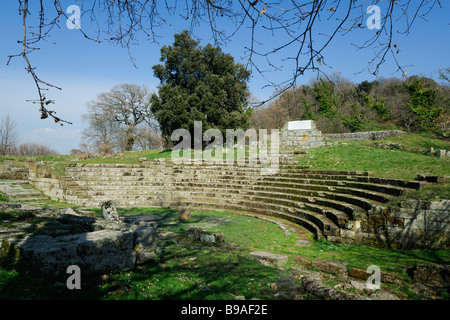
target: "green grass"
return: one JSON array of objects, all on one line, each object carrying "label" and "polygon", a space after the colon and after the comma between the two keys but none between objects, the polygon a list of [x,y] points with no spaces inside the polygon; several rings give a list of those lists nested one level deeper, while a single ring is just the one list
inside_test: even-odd
[{"label": "green grass", "polygon": [[431,147],[435,150],[442,149],[446,150],[450,150],[450,140],[445,140],[436,138],[433,134],[424,133],[420,134],[407,134],[400,137],[392,137],[379,140],[375,141],[370,141],[366,143],[370,144],[381,143],[385,143],[389,142],[399,144],[404,148],[412,150],[419,150],[429,151]]},{"label": "green grass", "polygon": [[[160,217],[158,229],[181,233],[188,228],[201,227],[205,230],[224,233],[226,241],[241,246],[231,248],[227,246],[214,246],[191,241],[184,238],[176,238],[160,243],[162,252],[155,261],[142,266],[131,272],[124,272],[110,275],[110,281],[103,282],[86,280],[81,291],[69,291],[63,285],[55,287],[53,283],[5,260],[0,261],[0,298],[19,299],[23,298],[42,299],[134,299],[232,299],[236,296],[244,296],[248,299],[274,299],[283,287],[282,297],[291,299],[298,297],[299,279],[293,277],[289,268],[296,265],[291,258],[299,255],[311,260],[317,258],[329,259],[348,262],[349,267],[365,268],[374,264],[380,267],[382,271],[398,272],[401,278],[407,279],[406,270],[420,261],[446,264],[450,263],[450,250],[393,250],[361,246],[332,244],[325,241],[314,242],[310,247],[299,247],[294,244],[300,238],[295,234],[285,235],[279,227],[273,223],[232,213],[212,211],[193,211],[191,222],[178,222],[176,210],[165,208],[118,208],[120,216],[150,214]],[[283,270],[268,267],[249,257],[247,253],[258,250],[288,255],[290,259]],[[390,288],[397,292],[411,295],[406,287]],[[273,283],[277,283],[279,290],[274,290],[269,287]],[[96,215],[100,217],[100,211],[95,208]]]},{"label": "green grass", "polygon": [[299,159],[299,164],[309,164],[315,169],[369,171],[374,176],[379,177],[403,179],[415,179],[418,174],[443,176],[450,175],[450,159],[446,158],[442,159],[421,154],[398,150],[387,150],[368,145],[364,142],[354,141],[349,141],[343,144],[318,148],[308,150],[308,155]]},{"label": "green grass", "polygon": [[[377,147],[373,144],[381,142],[378,139],[377,142],[371,141],[342,141],[341,144],[313,149],[308,150],[308,155],[298,158],[298,163],[310,165],[312,169],[329,170],[343,170],[366,171],[370,172],[371,176],[377,177],[410,180],[415,180],[418,174],[434,176],[450,176],[450,158],[437,158],[435,157],[403,150],[390,150]],[[411,150],[421,149],[427,150],[431,147],[450,150],[450,143],[447,141],[434,139],[426,135],[411,134],[401,137],[385,139],[384,142],[390,141],[394,143],[399,143]],[[419,191],[412,190],[397,200],[404,199],[450,199],[450,180],[444,183],[436,184],[429,184]]]},{"label": "green grass", "polygon": [[269,222],[232,213],[212,211],[197,211],[193,212],[191,221],[187,223],[178,222],[176,210],[161,208],[133,208],[131,209],[119,209],[120,215],[145,214],[159,215],[163,218],[158,224],[160,229],[178,232],[182,232],[188,228],[201,227],[207,231],[220,232],[224,233],[226,241],[245,246],[251,251],[259,250],[282,254],[286,254],[291,256],[300,255],[309,259],[322,258],[348,262],[349,267],[365,268],[373,264],[378,265],[383,270],[397,272],[406,278],[406,269],[414,266],[417,261],[449,264],[450,260],[450,250],[395,250],[384,248],[339,244],[332,244],[325,241],[318,241],[307,247],[299,247],[295,245],[299,238],[294,233],[287,237],[281,229],[274,224]]}]

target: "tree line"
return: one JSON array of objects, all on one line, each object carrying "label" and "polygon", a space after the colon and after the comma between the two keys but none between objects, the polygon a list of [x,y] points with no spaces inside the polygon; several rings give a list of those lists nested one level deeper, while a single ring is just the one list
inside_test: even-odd
[{"label": "tree line", "polygon": [[18,144],[18,137],[16,128],[16,124],[15,120],[11,118],[10,114],[5,114],[0,120],[0,155],[17,155],[21,156],[32,155],[45,155],[58,154],[58,152],[45,145],[36,143],[27,143]]},{"label": "tree line", "polygon": [[336,74],[314,80],[309,83],[284,92],[279,98],[262,108],[253,110],[250,120],[251,127],[268,129],[281,128],[287,121],[298,120],[315,120],[318,128],[325,133],[351,132],[390,129],[400,129],[409,132],[426,132],[441,133],[450,127],[450,89],[448,79],[450,68],[440,70],[440,80],[447,81],[447,85],[440,84],[430,78],[417,76],[412,76],[405,79],[393,78],[375,80],[371,82],[366,81],[356,84]]},{"label": "tree line", "polygon": [[[50,106],[56,102],[46,92],[50,89],[63,89],[46,79],[41,79],[32,60],[32,54],[41,51],[40,43],[52,42],[51,34],[65,25],[70,29],[77,29],[83,38],[94,43],[110,43],[127,48],[142,41],[158,42],[160,37],[172,25],[172,20],[193,32],[200,29],[202,33],[209,30],[209,34],[215,45],[222,45],[236,40],[240,42],[244,39],[243,56],[246,65],[262,76],[268,86],[274,88],[274,94],[267,100],[271,100],[293,87],[308,70],[321,73],[330,66],[326,60],[331,51],[326,49],[339,35],[344,36],[354,31],[372,29],[375,22],[377,32],[364,32],[365,39],[353,43],[359,49],[370,49],[374,51],[373,56],[361,71],[367,70],[370,74],[378,75],[381,67],[391,55],[399,73],[406,74],[397,55],[402,47],[397,41],[398,35],[408,35],[415,22],[437,10],[444,10],[444,4],[441,0],[404,1],[364,0],[342,1],[263,1],[253,0],[231,1],[227,0],[169,1],[142,1],[138,0],[120,1],[103,0],[91,1],[82,0],[66,9],[61,0],[17,0],[19,19],[23,32],[17,40],[21,50],[9,54],[7,64],[14,58],[22,58],[27,72],[32,78],[37,90],[36,99],[29,100],[38,105],[41,119],[52,119],[61,125],[72,122],[60,118]],[[281,83],[276,83],[270,78],[275,70],[281,72]],[[90,19],[93,29],[83,27]]]},{"label": "tree line", "polygon": [[[88,114],[83,115],[89,126],[83,132],[85,142],[81,150],[97,152],[131,151],[137,148],[142,149],[169,148],[175,144],[170,138],[175,129],[186,129],[194,136],[194,121],[201,121],[203,132],[211,128],[220,129],[224,135],[226,129],[279,129],[288,121],[306,119],[315,120],[319,129],[325,133],[335,133],[391,129],[401,129],[411,132],[441,132],[450,126],[450,86],[436,83],[432,78],[413,76],[402,79],[395,78],[366,81],[356,84],[336,73],[328,76],[319,78],[297,88],[284,91],[277,99],[262,107],[252,107],[250,100],[256,100],[250,94],[247,83],[251,73],[242,65],[235,62],[232,56],[209,44],[203,47],[185,31],[175,35],[173,45],[161,47],[160,63],[153,66],[154,76],[161,81],[156,92],[151,92],[145,87],[132,84],[116,85],[110,92],[98,94],[97,99],[88,103]],[[440,70],[440,79],[449,83],[450,68]]]}]

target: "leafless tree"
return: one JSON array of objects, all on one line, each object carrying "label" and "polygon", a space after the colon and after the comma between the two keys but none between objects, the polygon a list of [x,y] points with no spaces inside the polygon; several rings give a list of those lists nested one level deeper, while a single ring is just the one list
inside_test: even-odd
[{"label": "leafless tree", "polygon": [[142,150],[154,149],[158,149],[162,147],[162,139],[158,132],[154,130],[154,127],[147,125],[142,125],[144,126],[139,126],[136,130],[136,143],[138,147]]},{"label": "leafless tree", "polygon": [[4,155],[12,153],[15,147],[17,140],[16,124],[14,119],[12,119],[10,115],[7,114],[2,117],[0,124],[0,155]]},{"label": "leafless tree", "polygon": [[[273,87],[275,92],[267,101],[261,101],[261,105],[295,86],[296,80],[307,71],[325,74],[323,70],[332,67],[326,63],[326,49],[337,36],[347,34],[355,30],[367,27],[368,10],[373,5],[382,7],[375,32],[367,32],[366,42],[353,44],[357,49],[374,48],[374,56],[363,69],[377,76],[383,63],[391,56],[397,66],[399,72],[406,75],[404,68],[397,59],[396,55],[401,49],[396,39],[403,34],[408,34],[417,19],[425,19],[426,15],[436,7],[443,7],[440,0],[403,1],[389,0],[327,0],[309,0],[305,1],[287,0],[239,0],[235,1],[224,0],[164,1],[150,0],[105,0],[87,1],[81,0],[76,3],[81,7],[81,15],[98,26],[97,35],[87,35],[80,27],[80,34],[91,41],[100,42],[112,42],[128,49],[140,40],[142,35],[146,38],[156,42],[163,27],[170,26],[170,18],[181,18],[185,20],[194,36],[196,29],[208,26],[216,45],[221,45],[233,40],[235,36],[247,37],[245,49],[246,66],[260,74],[266,79],[267,85]],[[18,0],[19,8],[23,26],[22,52],[11,55],[9,59],[19,56],[24,58],[27,70],[35,81],[39,98],[34,102],[40,104],[41,118],[51,117],[62,125],[65,121],[56,116],[54,111],[47,108],[54,101],[47,98],[43,90],[51,88],[60,88],[40,79],[30,61],[29,54],[39,49],[39,43],[46,41],[54,28],[69,19],[59,0],[38,1]],[[279,83],[272,82],[270,75],[275,71],[282,71],[290,76]],[[269,37],[276,39],[275,45],[269,48],[265,40]],[[38,12],[38,19],[33,26],[29,14]]]},{"label": "leafless tree", "polygon": [[449,86],[450,84],[450,67],[446,68],[441,68],[439,71],[439,78],[446,81]]},{"label": "leafless tree", "polygon": [[134,84],[124,84],[113,87],[109,92],[99,94],[96,101],[91,101],[88,105],[89,112],[85,117],[88,119],[89,127],[85,132],[85,137],[90,138],[97,141],[98,145],[120,146],[122,143],[122,149],[126,151],[131,151],[135,143],[137,136],[137,127],[145,122],[152,126],[154,122],[150,107],[150,95],[148,89]]},{"label": "leafless tree", "polygon": [[105,153],[111,152],[113,150],[120,133],[119,128],[119,123],[116,122],[112,114],[105,112],[104,108],[96,103],[94,100],[87,103],[88,113],[83,115],[82,118],[87,122],[88,126],[82,132],[82,136],[84,141],[79,148],[89,153],[95,150],[96,152]]},{"label": "leafless tree", "polygon": [[25,156],[28,155],[54,155],[58,154],[58,152],[49,147],[45,145],[34,143],[22,143],[17,149],[17,155]]}]

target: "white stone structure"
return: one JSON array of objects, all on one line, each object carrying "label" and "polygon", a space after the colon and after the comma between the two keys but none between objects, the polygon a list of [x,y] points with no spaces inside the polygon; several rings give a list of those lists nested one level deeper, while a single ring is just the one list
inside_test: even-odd
[{"label": "white stone structure", "polygon": [[321,131],[317,130],[316,126],[313,120],[305,120],[301,121],[290,121],[285,124],[281,130],[281,135],[280,144],[282,149],[291,149],[300,148],[304,149],[315,148],[325,145]]}]

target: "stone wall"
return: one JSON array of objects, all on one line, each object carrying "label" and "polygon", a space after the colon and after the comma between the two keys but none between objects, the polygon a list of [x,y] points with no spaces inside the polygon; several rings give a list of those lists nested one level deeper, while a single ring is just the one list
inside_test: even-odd
[{"label": "stone wall", "polygon": [[355,232],[341,230],[342,241],[350,240],[364,243],[377,242],[400,248],[447,248],[450,236],[450,200],[432,201],[406,200],[401,202],[400,207],[387,207],[375,206],[367,212],[367,219],[361,221],[357,231]]},{"label": "stone wall", "polygon": [[13,161],[9,160],[5,160],[2,162],[0,162],[0,179],[9,179],[16,180],[27,179],[28,175],[28,169],[25,167],[18,167],[14,165]]},{"label": "stone wall", "polygon": [[329,134],[322,134],[322,132],[316,128],[314,121],[310,120],[306,120],[302,121],[290,121],[286,123],[280,131],[281,135],[280,140],[281,149],[292,149],[299,148],[304,149],[315,148],[326,145],[333,144],[323,140],[349,140],[353,141],[374,140],[392,137],[397,137],[407,133],[400,130],[371,131],[365,132],[337,133]]},{"label": "stone wall", "polygon": [[346,140],[357,141],[374,140],[386,138],[391,137],[397,137],[406,134],[406,132],[399,130],[384,130],[382,131],[375,131],[361,132],[341,133],[327,134],[323,134],[323,138],[326,140]]}]

